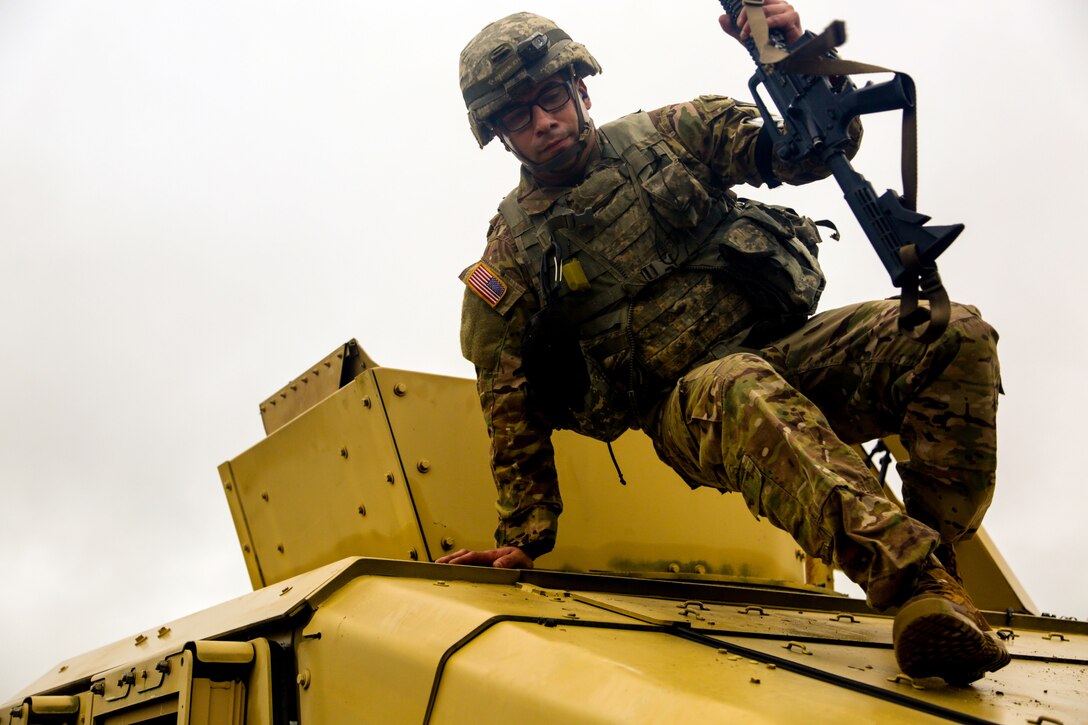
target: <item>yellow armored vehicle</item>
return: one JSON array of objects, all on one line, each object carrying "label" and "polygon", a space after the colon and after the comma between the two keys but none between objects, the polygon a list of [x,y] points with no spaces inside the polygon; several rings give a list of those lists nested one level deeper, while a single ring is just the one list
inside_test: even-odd
[{"label": "yellow armored vehicle", "polygon": [[631,485],[621,487],[605,444],[566,433],[556,434],[557,460],[568,504],[559,545],[532,570],[501,570],[431,564],[454,547],[487,547],[493,523],[486,437],[472,381],[379,367],[351,340],[260,405],[268,437],[218,468],[254,592],[62,662],[0,708],[0,725],[60,723],[76,725],[428,723],[921,722],[1088,723],[1088,623],[1040,616],[984,533],[957,553],[966,584],[1014,656],[1011,665],[963,689],[901,676],[892,653],[892,619],[834,590],[830,570],[804,556],[787,535],[752,517],[739,498],[704,490],[687,492],[638,433],[627,433],[614,446]]}]

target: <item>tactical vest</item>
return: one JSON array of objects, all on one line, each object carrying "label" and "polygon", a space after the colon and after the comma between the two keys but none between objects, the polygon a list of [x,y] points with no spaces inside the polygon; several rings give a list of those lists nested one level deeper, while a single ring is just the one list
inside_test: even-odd
[{"label": "tactical vest", "polygon": [[[602,157],[587,178],[540,214],[529,215],[517,202],[515,189],[498,207],[515,240],[518,262],[527,270],[543,306],[527,327],[522,349],[531,402],[554,424],[609,442],[638,423],[639,416],[689,368],[742,347],[758,329],[784,330],[801,323],[815,309],[825,281],[815,256],[819,235],[811,221],[787,209],[710,193],[686,167],[643,112],[622,118],[599,129]],[[676,274],[709,275],[715,283],[700,286],[700,299],[676,300],[665,294],[663,278]],[[700,305],[705,312],[729,308],[733,315],[703,315],[696,330],[672,323],[673,308]],[[641,337],[644,347],[669,351],[648,362],[635,343]]]}]

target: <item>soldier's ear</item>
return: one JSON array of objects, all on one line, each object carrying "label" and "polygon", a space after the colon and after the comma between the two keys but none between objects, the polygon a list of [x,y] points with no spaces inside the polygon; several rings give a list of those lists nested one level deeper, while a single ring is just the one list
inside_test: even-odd
[{"label": "soldier's ear", "polygon": [[577,91],[586,110],[590,109],[592,104],[586,85],[583,79],[579,79],[577,85]]}]

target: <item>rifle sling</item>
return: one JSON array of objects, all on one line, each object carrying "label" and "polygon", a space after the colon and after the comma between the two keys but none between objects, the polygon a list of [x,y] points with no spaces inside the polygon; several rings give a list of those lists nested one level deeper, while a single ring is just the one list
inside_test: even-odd
[{"label": "rifle sling", "polygon": [[[918,280],[917,284],[903,285],[901,294],[898,327],[901,332],[921,344],[928,344],[937,340],[943,333],[947,326],[951,316],[950,300],[944,288],[935,265],[924,265],[920,262],[914,243],[900,248],[900,258],[913,279]],[[920,293],[922,298],[929,302],[929,308],[922,307],[919,303]]]},{"label": "rifle sling", "polygon": [[773,64],[785,59],[789,56],[789,52],[777,47],[770,42],[769,29],[763,10],[763,0],[743,0],[743,4],[748,10],[747,15],[749,28],[759,54],[761,62],[768,64]]}]

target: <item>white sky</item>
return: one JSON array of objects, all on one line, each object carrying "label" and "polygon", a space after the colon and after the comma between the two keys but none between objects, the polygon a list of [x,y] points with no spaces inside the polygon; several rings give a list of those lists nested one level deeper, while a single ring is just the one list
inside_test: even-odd
[{"label": "white sky", "polygon": [[[467,40],[488,21],[524,7],[510,2],[416,3],[98,0],[0,0],[0,380],[4,381],[0,444],[0,702],[67,657],[246,592],[249,584],[215,468],[262,437],[257,403],[353,335],[382,365],[468,377],[457,343],[461,285],[455,274],[479,256],[488,219],[516,177],[515,161],[499,148],[475,149],[457,90],[456,56]],[[1084,470],[1076,456],[1088,394],[1082,379],[1088,356],[1084,292],[1083,170],[1088,162],[1084,84],[1088,6],[1077,0],[1057,0],[1031,12],[1009,0],[929,4],[828,0],[798,6],[810,29],[843,17],[851,35],[843,56],[905,70],[915,76],[921,100],[920,208],[940,223],[965,222],[968,229],[940,261],[952,298],[978,305],[1000,332],[1005,395],[1000,416],[999,491],[985,526],[1044,611],[1088,618],[1088,591],[1077,563],[1088,548]],[[555,19],[594,53],[607,72],[589,82],[597,121],[710,92],[746,97],[750,60],[716,28],[716,2],[545,2],[533,9]],[[822,256],[830,281],[823,308],[895,292],[832,181],[801,190],[748,193],[839,222],[845,239],[825,244]],[[898,117],[868,119],[866,142],[854,165],[879,189],[898,187]]]}]

